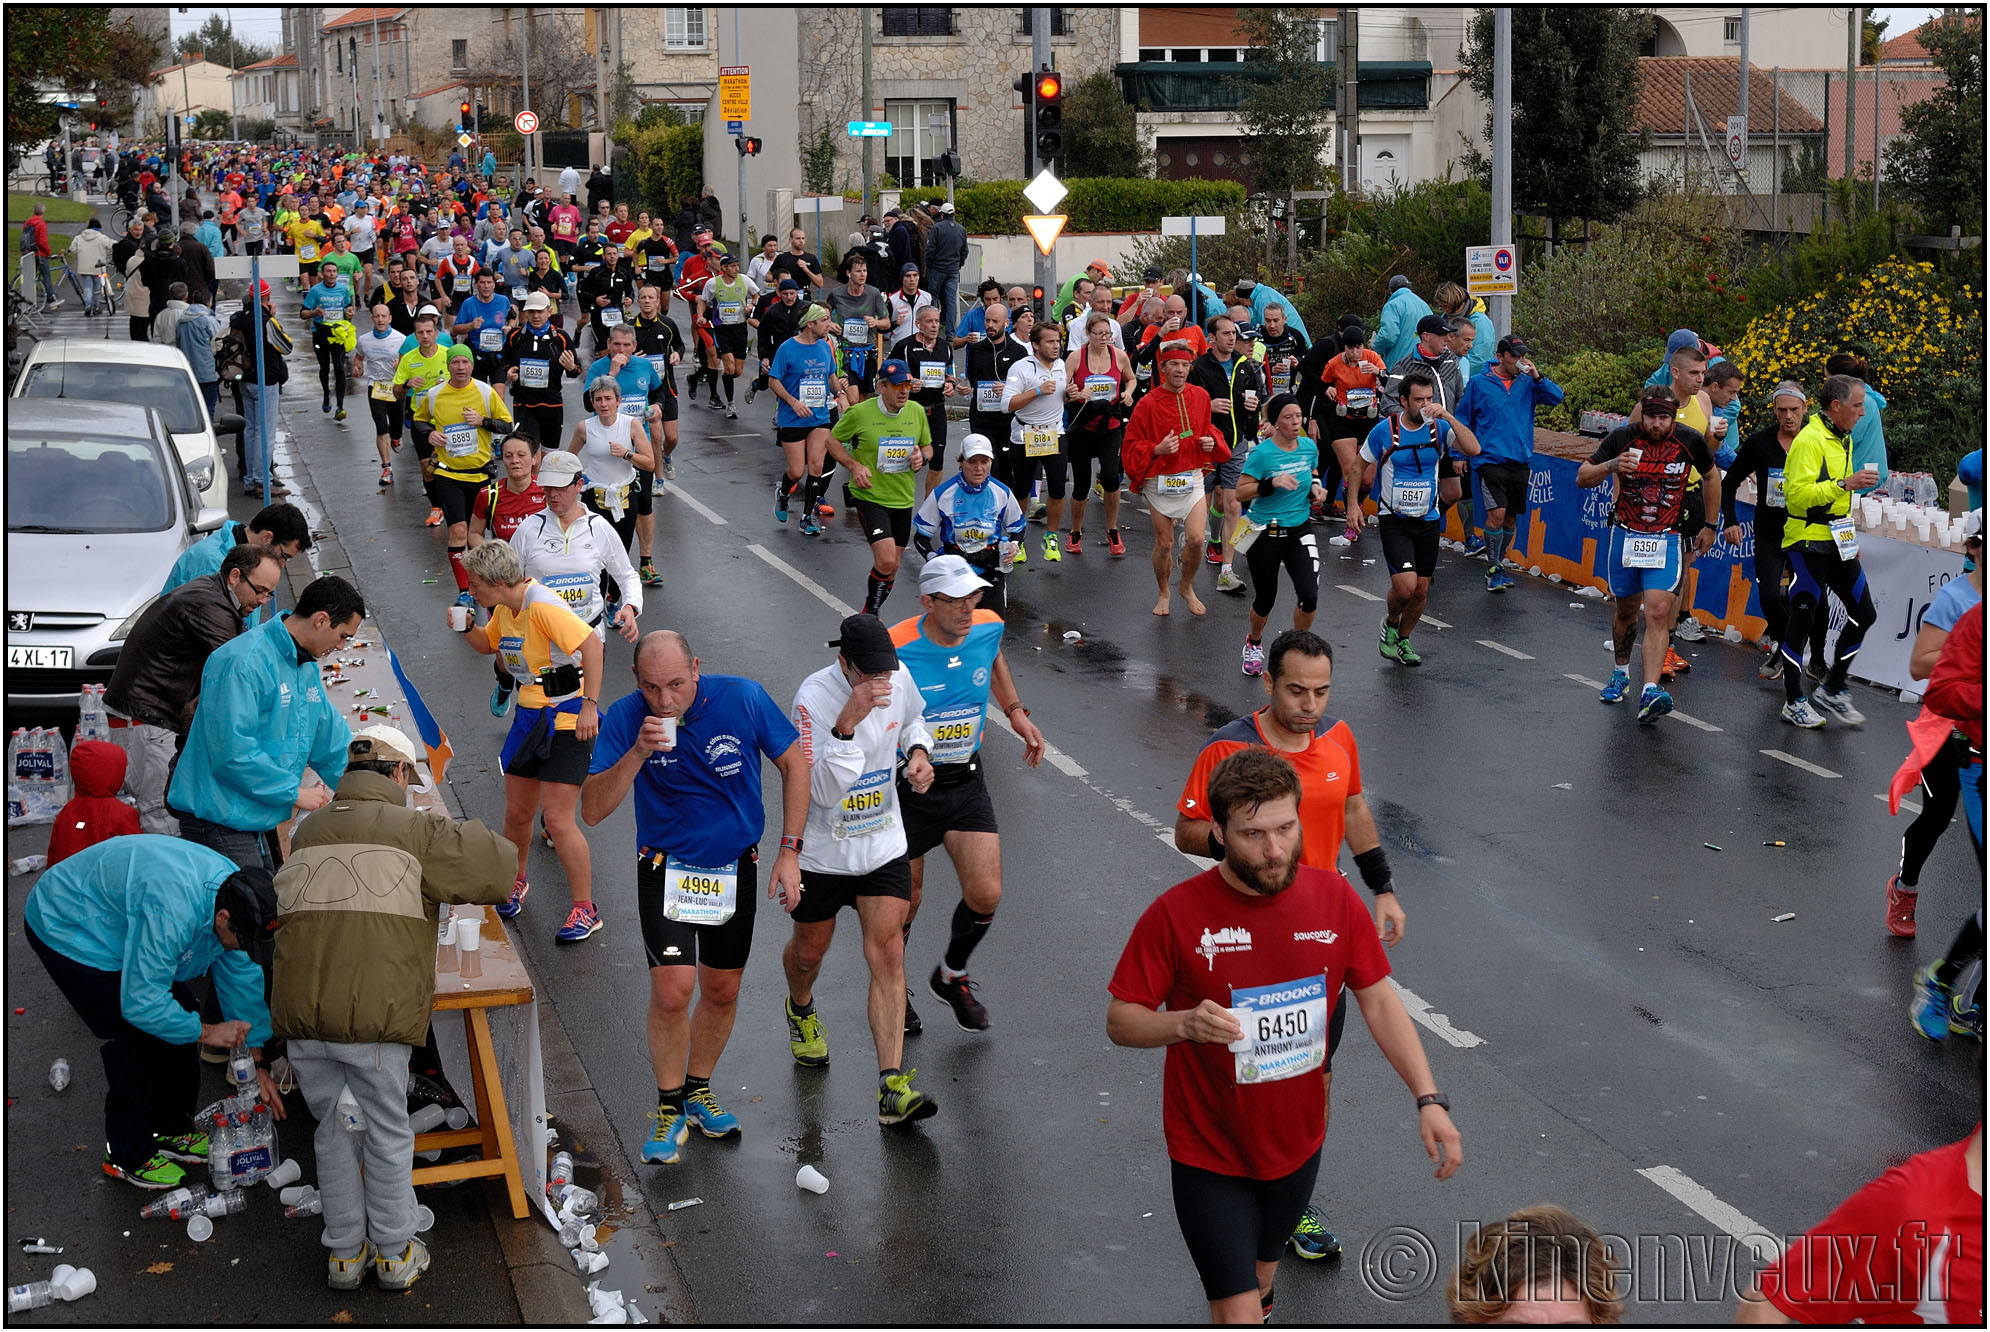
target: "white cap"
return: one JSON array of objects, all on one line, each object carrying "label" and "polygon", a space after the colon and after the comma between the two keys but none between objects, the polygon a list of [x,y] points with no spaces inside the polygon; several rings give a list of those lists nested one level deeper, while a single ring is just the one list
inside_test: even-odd
[{"label": "white cap", "polygon": [[971,457],[986,457],[991,459],[995,457],[995,451],[989,439],[984,435],[977,433],[970,433],[963,439],[958,455],[961,461]]},{"label": "white cap", "polygon": [[348,748],[349,759],[359,761],[399,761],[412,765],[418,763],[413,742],[398,728],[384,724],[373,724],[353,733]]},{"label": "white cap", "polygon": [[993,585],[978,576],[964,558],[958,555],[943,555],[926,562],[920,574],[920,594],[925,595],[942,595],[952,597],[963,597],[974,591],[988,588]]},{"label": "white cap", "polygon": [[550,309],[552,302],[545,291],[534,291],[527,296],[522,307],[527,310]]},{"label": "white cap", "polygon": [[583,469],[578,455],[562,449],[547,453],[541,460],[537,475],[538,482],[542,487],[549,486],[561,487],[572,484],[580,479]]},{"label": "white cap", "polygon": [[417,311],[417,315],[434,315],[439,317],[441,312],[433,303],[426,304]]},{"label": "white cap", "polygon": [[1984,529],[1984,512],[1981,508],[1969,511],[1964,517],[1961,530],[1963,541],[1975,540],[1981,543]]}]

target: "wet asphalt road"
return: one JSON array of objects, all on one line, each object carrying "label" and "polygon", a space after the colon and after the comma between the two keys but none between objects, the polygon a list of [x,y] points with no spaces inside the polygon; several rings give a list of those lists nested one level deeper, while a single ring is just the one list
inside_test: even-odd
[{"label": "wet asphalt road", "polygon": [[[1316,1197],[1348,1248],[1340,1263],[1284,1266],[1280,1321],[1435,1321],[1462,1227],[1553,1200],[1640,1249],[1638,1321],[1724,1321],[1751,1261],[1715,1224],[1639,1171],[1674,1172],[1773,1234],[1801,1230],[1898,1157],[1962,1137],[1980,1112],[1980,1056],[1921,1042],[1904,1014],[1911,968],[1937,954],[1977,894],[1965,833],[1952,831],[1923,874],[1922,938],[1891,940],[1880,919],[1901,828],[1878,799],[1904,750],[1907,706],[1857,684],[1866,728],[1800,734],[1775,719],[1780,687],[1758,683],[1752,649],[1681,645],[1696,667],[1674,695],[1700,727],[1673,717],[1648,730],[1567,676],[1606,677],[1606,609],[1537,579],[1489,598],[1472,563],[1444,554],[1416,672],[1382,661],[1373,649],[1386,581],[1373,538],[1327,557],[1318,624],[1339,655],[1331,710],[1349,719],[1410,926],[1391,962],[1458,1043],[1418,1028],[1465,1139],[1465,1169],[1439,1185],[1416,1140],[1410,1099],[1355,1020],[1338,1057],[1333,1123]],[[833,1064],[800,1070],[784,1048],[781,913],[762,903],[736,1031],[713,1085],[745,1125],[736,1145],[693,1140],[681,1165],[639,1170],[704,1322],[1174,1321],[1200,1319],[1204,1306],[1174,1222],[1159,1124],[1161,1052],[1118,1050],[1104,1039],[1105,982],[1133,921],[1154,895],[1194,870],[1167,837],[1180,784],[1209,730],[1258,704],[1262,686],[1237,672],[1245,607],[1200,580],[1209,616],[1154,619],[1145,516],[1128,510],[1129,557],[1109,561],[1095,503],[1086,554],[1046,566],[1034,525],[1028,566],[1013,583],[1006,650],[1024,698],[1064,762],[1027,771],[1014,738],[991,729],[986,751],[1004,838],[1006,899],[972,969],[996,1026],[981,1036],[957,1031],[925,989],[956,893],[950,869],[937,859],[906,962],[928,1025],[904,1056],[942,1111],[909,1133],[877,1128],[862,956],[847,921],[817,987]],[[829,653],[838,612],[817,594],[860,602],[868,553],[847,514],[814,541],[772,521],[772,403],[763,396],[736,421],[687,405],[675,494],[657,499],[657,549],[666,585],[647,591],[643,628],[685,632],[708,671],[756,676],[782,704]],[[298,364],[285,416],[377,620],[455,743],[450,777],[464,811],[496,823],[503,805],[487,665],[447,632],[448,563],[411,472],[382,494],[364,416],[342,429],[318,412],[314,371]],[[566,907],[557,860],[540,846],[519,936],[633,1160],[655,1104],[643,1033],[647,985],[633,904],[634,817],[626,806],[590,834],[605,931],[576,948],[552,943]],[[821,1198],[794,1188],[796,1163],[815,1163],[832,1182]],[[632,688],[627,647],[608,652],[611,698]],[[917,613],[910,560],[885,618]],[[1763,754],[1773,748],[1839,775],[1826,778]],[[1698,1279],[1680,1275],[1686,1249],[1702,1254]],[[768,770],[770,825],[778,827],[778,783]]]}]

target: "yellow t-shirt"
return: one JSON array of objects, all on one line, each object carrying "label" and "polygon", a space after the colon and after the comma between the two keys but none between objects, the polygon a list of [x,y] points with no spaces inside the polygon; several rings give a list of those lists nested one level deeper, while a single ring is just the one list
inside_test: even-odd
[{"label": "yellow t-shirt", "polygon": [[287,231],[300,263],[309,263],[317,261],[321,254],[321,247],[327,235],[325,226],[313,218],[298,217],[289,224]]},{"label": "yellow t-shirt", "polygon": [[[581,666],[580,649],[594,631],[570,611],[558,596],[535,582],[529,583],[522,616],[515,616],[504,606],[495,607],[486,626],[487,640],[520,687],[518,704],[521,709],[544,708],[549,700],[538,682],[539,671],[563,665]],[[573,711],[554,714],[554,729],[569,731],[576,729],[578,717]]]},{"label": "yellow t-shirt", "polygon": [[428,421],[427,391],[447,381],[446,349],[439,344],[435,351],[425,356],[418,347],[405,352],[401,357],[392,382],[397,386],[408,385],[408,403],[416,422]]},{"label": "yellow t-shirt", "polygon": [[[1700,405],[1699,394],[1683,399],[1675,416],[1675,422],[1697,431],[1707,438],[1708,452],[1716,452],[1715,444],[1708,432],[1709,419]],[[1696,466],[1690,469],[1689,485],[1699,487],[1704,476]]]},{"label": "yellow t-shirt", "polygon": [[[435,456],[437,475],[449,475],[459,479],[484,480],[492,455],[490,421],[509,424],[513,421],[506,403],[487,385],[474,380],[460,389],[446,383],[430,390],[427,396],[427,418],[434,429],[443,433],[444,441]],[[473,409],[483,415],[485,424],[473,427],[465,422],[466,413]]]}]

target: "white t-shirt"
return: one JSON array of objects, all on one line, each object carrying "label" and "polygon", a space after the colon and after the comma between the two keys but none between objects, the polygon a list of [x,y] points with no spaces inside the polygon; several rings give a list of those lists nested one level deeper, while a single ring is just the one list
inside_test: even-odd
[{"label": "white t-shirt", "polygon": [[344,225],[344,229],[350,244],[350,249],[354,251],[364,251],[374,247],[376,240],[376,223],[369,214],[348,215]]},{"label": "white t-shirt", "polygon": [[[597,415],[591,414],[584,421],[585,430],[583,447],[579,451],[589,487],[617,488],[631,484],[635,479],[637,471],[625,452],[633,447],[631,427],[635,418],[618,413],[612,424],[604,426]],[[624,450],[624,456],[616,457],[611,452],[611,444],[620,444]]]},{"label": "white t-shirt", "polygon": [[[1075,316],[1066,325],[1066,353],[1088,345],[1085,330],[1085,321],[1089,319],[1092,312],[1087,310]],[[1111,323],[1112,336],[1111,341],[1114,346],[1124,351],[1125,347],[1122,327],[1115,318]]]},{"label": "white t-shirt", "polygon": [[[1061,357],[1046,368],[1033,352],[1010,368],[1004,388],[1005,404],[1020,394],[1032,395],[1012,416],[1011,442],[1022,442],[1024,426],[1062,426],[1064,408],[1063,393],[1067,384],[1066,365]],[[1056,391],[1046,396],[1038,390],[1044,382],[1054,383]]]},{"label": "white t-shirt", "polygon": [[[887,298],[887,306],[894,325],[890,338],[890,345],[894,346],[915,332],[918,312],[934,304],[931,294],[921,290],[910,301],[899,291],[891,292]],[[951,330],[942,327],[942,335],[950,334]]]},{"label": "white t-shirt", "polygon": [[385,333],[377,333],[370,328],[356,338],[356,349],[361,359],[364,378],[370,383],[391,384],[398,367],[404,335],[390,327]]},{"label": "white t-shirt", "polygon": [[763,290],[773,285],[772,270],[772,261],[761,254],[756,254],[747,263],[745,273],[747,279]]}]

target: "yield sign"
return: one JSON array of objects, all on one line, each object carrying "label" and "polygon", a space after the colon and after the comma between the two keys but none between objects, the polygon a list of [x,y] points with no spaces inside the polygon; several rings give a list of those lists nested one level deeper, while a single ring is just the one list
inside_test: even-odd
[{"label": "yield sign", "polygon": [[1025,215],[1022,220],[1035,241],[1041,254],[1049,255],[1067,220],[1067,215]]}]

